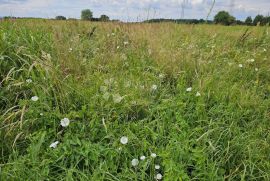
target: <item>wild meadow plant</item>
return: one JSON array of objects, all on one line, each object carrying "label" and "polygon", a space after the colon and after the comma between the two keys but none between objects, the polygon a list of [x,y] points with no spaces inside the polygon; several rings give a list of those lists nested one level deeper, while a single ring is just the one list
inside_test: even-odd
[{"label": "wild meadow plant", "polygon": [[0,180],[157,180],[270,180],[270,136],[269,132],[270,122],[270,77],[269,50],[270,46],[269,27],[248,27],[251,33],[245,39],[241,38],[247,27],[241,26],[226,27],[217,25],[180,25],[171,23],[147,24],[99,23],[72,21],[34,20],[17,20],[12,22],[3,20],[0,25],[0,174]]}]

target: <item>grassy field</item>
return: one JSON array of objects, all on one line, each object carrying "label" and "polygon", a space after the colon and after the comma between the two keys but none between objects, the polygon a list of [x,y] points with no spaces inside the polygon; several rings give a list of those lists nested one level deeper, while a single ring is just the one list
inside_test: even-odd
[{"label": "grassy field", "polygon": [[0,176],[0,180],[67,180],[148,181],[160,179],[170,181],[202,180],[206,181],[231,180],[270,180],[270,27],[258,27],[205,25],[149,24],[96,23],[77,21],[20,20],[0,22]]}]

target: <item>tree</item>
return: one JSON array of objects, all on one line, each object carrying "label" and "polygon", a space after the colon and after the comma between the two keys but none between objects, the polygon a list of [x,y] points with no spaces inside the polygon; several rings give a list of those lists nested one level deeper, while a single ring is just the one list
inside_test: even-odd
[{"label": "tree", "polygon": [[91,10],[89,9],[85,9],[81,11],[81,19],[84,20],[91,20],[93,18],[93,14]]},{"label": "tree", "polygon": [[66,20],[66,17],[62,16],[56,16],[56,18],[54,19],[59,20]]},{"label": "tree", "polygon": [[229,25],[235,22],[235,17],[231,16],[228,12],[225,11],[221,11],[217,13],[214,18],[214,22],[217,24]]},{"label": "tree", "polygon": [[100,17],[100,21],[109,21],[110,20],[109,16],[105,15],[101,15]]},{"label": "tree", "polygon": [[245,24],[250,26],[250,24],[251,26],[253,21],[251,16],[250,16],[246,18],[245,23]]},{"label": "tree", "polygon": [[263,15],[258,15],[254,18],[253,23],[253,25],[256,25],[254,26],[258,25],[262,25],[264,17]]}]

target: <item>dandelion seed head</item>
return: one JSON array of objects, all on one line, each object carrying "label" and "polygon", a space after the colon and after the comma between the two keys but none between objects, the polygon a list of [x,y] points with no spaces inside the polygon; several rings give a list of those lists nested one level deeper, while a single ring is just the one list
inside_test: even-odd
[{"label": "dandelion seed head", "polygon": [[146,155],[145,157],[144,155],[140,157],[140,160],[145,160],[146,159]]},{"label": "dandelion seed head", "polygon": [[157,181],[158,180],[161,180],[163,176],[161,175],[163,174],[158,173],[156,176]]},{"label": "dandelion seed head", "polygon": [[151,157],[154,158],[158,157],[157,156],[156,153],[151,153]]},{"label": "dandelion seed head", "polygon": [[155,165],[155,169],[158,170],[160,169],[160,165]]},{"label": "dandelion seed head", "polygon": [[128,142],[128,137],[124,136],[123,137],[122,136],[120,140],[121,144],[126,145]]},{"label": "dandelion seed head", "polygon": [[190,87],[186,89],[187,92],[191,92],[192,91],[192,87]]},{"label": "dandelion seed head", "polygon": [[137,165],[138,167],[139,161],[138,159],[137,159],[133,159],[131,162],[132,166],[136,167]]},{"label": "dandelion seed head", "polygon": [[32,79],[27,79],[26,82],[28,83],[32,83]]},{"label": "dandelion seed head", "polygon": [[62,119],[60,123],[62,127],[66,127],[69,126],[70,122],[71,121],[67,118],[63,118],[65,119]]},{"label": "dandelion seed head", "polygon": [[38,101],[39,97],[38,99],[38,96],[34,96],[30,99],[35,102]]}]

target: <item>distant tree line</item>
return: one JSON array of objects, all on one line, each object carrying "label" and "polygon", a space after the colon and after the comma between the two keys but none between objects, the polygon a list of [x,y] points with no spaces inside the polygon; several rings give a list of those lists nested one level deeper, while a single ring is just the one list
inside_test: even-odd
[{"label": "distant tree line", "polygon": [[[109,16],[102,14],[104,15],[102,15],[98,18],[93,17],[93,12],[89,9],[85,9],[81,11],[81,20],[88,21],[100,21],[105,22],[110,21],[110,20]],[[55,19],[58,20],[64,20],[68,19],[64,16],[59,15],[58,17],[57,15]]]},{"label": "distant tree line", "polygon": [[257,15],[253,20],[251,16],[247,17],[245,21],[237,20],[236,19],[236,18],[225,11],[219,11],[215,16],[213,21],[201,19],[197,20],[199,19],[152,19],[144,21],[144,22],[149,23],[169,22],[181,23],[186,24],[201,24],[205,23],[212,24],[233,25],[246,25],[250,26],[255,25],[253,26],[262,25],[260,26],[269,25],[270,23],[270,16]]}]

